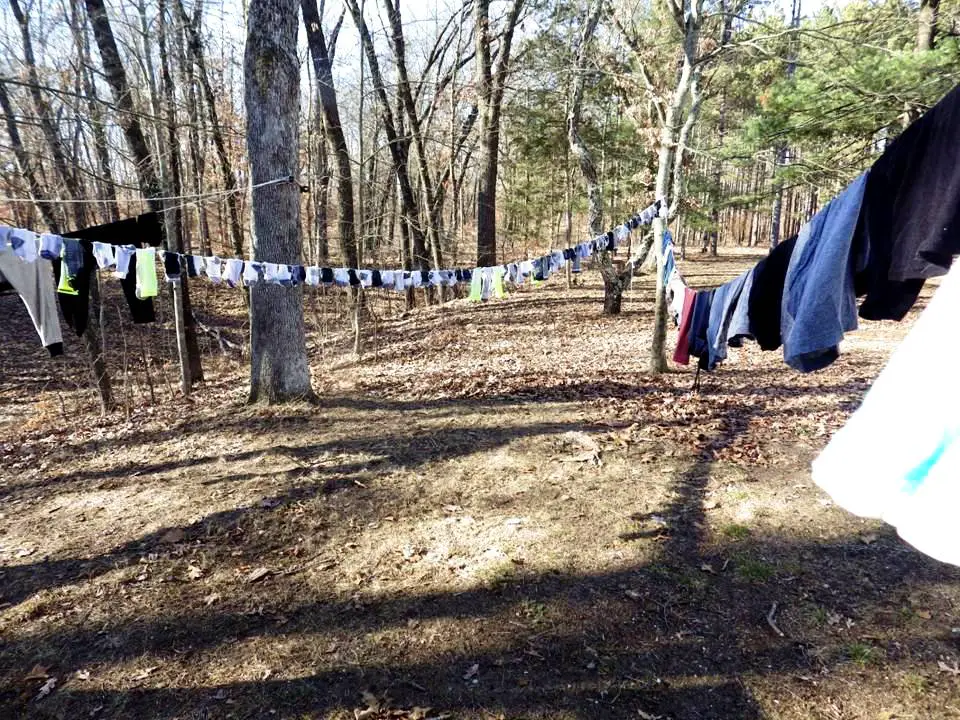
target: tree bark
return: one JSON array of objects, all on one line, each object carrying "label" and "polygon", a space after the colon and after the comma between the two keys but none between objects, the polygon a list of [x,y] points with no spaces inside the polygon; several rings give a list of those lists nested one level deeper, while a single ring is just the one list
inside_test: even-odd
[{"label": "tree bark", "polygon": [[[289,175],[297,176],[300,69],[297,54],[297,0],[251,0],[248,12],[246,47],[244,59],[245,101],[247,116],[247,145],[253,186],[253,247],[255,260],[298,265],[301,259],[300,201],[298,183],[287,182],[255,187],[260,183]],[[259,283],[251,287],[251,373],[250,402],[264,401],[274,403],[300,399],[314,400],[306,350],[301,288]]]},{"label": "tree bark", "polygon": [[307,40],[313,64],[324,121],[324,130],[333,153],[337,172],[338,206],[338,228],[342,253],[342,261],[349,267],[359,266],[355,221],[354,190],[349,150],[341,122],[337,97],[333,81],[330,53],[323,33],[320,14],[316,0],[301,0],[301,9],[307,33]]},{"label": "tree bark", "polygon": [[[177,130],[175,103],[175,92],[167,44],[166,0],[158,0],[158,41],[166,121],[168,164],[167,168],[169,195],[175,197],[182,196],[182,186],[181,154]],[[187,275],[183,273],[179,282],[173,283],[172,292],[178,352],[181,369],[181,391],[185,396],[191,392],[193,383],[204,379],[195,327],[192,316]],[[164,215],[168,250],[178,253],[184,251],[182,210],[178,205],[178,201],[170,201]]]},{"label": "tree bark", "polygon": [[187,33],[188,45],[197,67],[197,73],[206,102],[211,124],[211,132],[218,158],[225,191],[234,253],[238,257],[244,257],[243,235],[240,220],[239,200],[236,181],[229,158],[216,106],[216,99],[208,77],[199,27],[203,2],[198,0],[193,20],[188,18],[182,0],[175,0],[177,13]]},{"label": "tree bark", "polygon": [[937,26],[940,0],[921,0],[918,18],[917,51],[929,51],[933,49]]},{"label": "tree bark", "polygon": [[478,91],[480,150],[477,189],[477,266],[491,266],[496,264],[497,252],[496,220],[497,210],[496,196],[499,160],[500,119],[514,32],[525,0],[513,0],[505,22],[496,70],[493,69],[489,12],[491,0],[474,0],[477,72],[476,86]]}]

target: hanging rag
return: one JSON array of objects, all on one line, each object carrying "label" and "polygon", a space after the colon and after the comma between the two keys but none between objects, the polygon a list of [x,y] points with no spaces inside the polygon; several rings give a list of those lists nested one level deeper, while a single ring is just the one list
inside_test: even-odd
[{"label": "hanging rag", "polygon": [[158,295],[158,283],[156,265],[156,251],[154,247],[136,249],[136,293],[138,298],[143,299],[155,297]]},{"label": "hanging rag", "polygon": [[59,258],[62,250],[63,240],[60,236],[48,233],[40,235],[40,256],[45,259],[52,260]]},{"label": "hanging rag", "polygon": [[23,262],[11,249],[0,249],[0,282],[6,282],[18,293],[27,310],[42,343],[51,356],[63,355],[62,337],[59,317],[57,311],[57,294],[55,290],[52,265],[50,261],[40,257],[32,263]]},{"label": "hanging rag", "polygon": [[854,284],[857,256],[851,250],[851,243],[860,212],[861,204],[868,175],[864,173],[801,228],[786,274],[782,299],[781,332],[785,362],[793,368],[807,373],[825,368],[839,357],[839,344],[846,333],[857,329],[857,308]]}]

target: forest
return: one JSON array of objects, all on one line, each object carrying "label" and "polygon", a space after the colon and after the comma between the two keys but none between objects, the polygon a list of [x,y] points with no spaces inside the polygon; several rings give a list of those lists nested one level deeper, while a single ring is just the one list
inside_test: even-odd
[{"label": "forest", "polygon": [[[951,168],[954,97],[960,80],[960,5],[946,0],[98,0],[0,1],[0,718],[604,719],[932,719],[960,717],[960,572],[954,555],[929,551],[953,534],[915,540],[902,513],[860,510],[824,479],[842,457],[851,483],[893,472],[891,448],[926,431],[960,437],[945,406],[960,396],[940,362],[920,372],[913,392],[895,385],[920,345],[950,357],[953,332],[936,348],[924,333],[957,296],[945,274],[960,248],[960,201]],[[928,232],[957,252],[920,276],[881,278],[920,284],[900,310],[868,314],[878,243],[889,215],[896,238]],[[854,303],[820,366],[793,362],[795,309],[784,286],[809,272],[811,295]],[[760,271],[783,261],[772,346],[750,329],[726,335]],[[917,426],[877,433],[872,460],[838,455],[897,388]],[[795,270],[817,252],[818,232],[844,247],[851,287],[828,287],[831,263]],[[876,206],[881,174],[937,189],[910,214],[903,181],[886,216]],[[927,497],[928,527],[944,524]]]}]

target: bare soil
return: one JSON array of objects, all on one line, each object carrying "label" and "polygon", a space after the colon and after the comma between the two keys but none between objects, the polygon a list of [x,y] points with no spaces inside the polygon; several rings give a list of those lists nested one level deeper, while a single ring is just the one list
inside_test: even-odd
[{"label": "bare soil", "polygon": [[[208,380],[188,402],[176,398],[169,323],[142,330],[120,325],[123,308],[112,300],[111,366],[130,369],[115,382],[124,410],[100,419],[74,342],[65,360],[46,360],[16,296],[0,300],[0,718],[211,718],[728,719],[919,720],[960,717],[960,571],[918,554],[881,523],[860,520],[838,508],[810,482],[809,463],[854,408],[912,321],[868,324],[846,341],[841,359],[825,372],[803,377],[753,345],[737,352],[693,394],[689,368],[655,378],[646,374],[652,290],[649,279],[636,281],[619,318],[603,318],[599,277],[587,272],[583,285],[568,290],[561,281],[478,306],[459,301],[398,316],[396,302],[376,297],[361,362],[351,357],[352,338],[332,320],[341,299],[308,298],[309,345],[320,406],[247,407],[245,365],[210,334],[203,337]],[[199,316],[228,339],[242,341],[245,319],[240,291],[194,287]],[[686,261],[682,268],[694,286],[718,285],[757,260],[757,255],[724,249],[725,258]]]}]

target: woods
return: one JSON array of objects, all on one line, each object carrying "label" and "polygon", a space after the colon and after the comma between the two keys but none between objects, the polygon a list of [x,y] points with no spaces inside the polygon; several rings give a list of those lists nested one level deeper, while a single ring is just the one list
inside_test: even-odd
[{"label": "woods", "polygon": [[[907,124],[954,84],[960,66],[951,5],[853,2],[811,9],[764,4],[689,0],[635,7],[612,2],[491,5],[483,0],[439,9],[430,16],[417,6],[348,2],[341,8],[306,0],[295,7],[297,63],[307,69],[283,105],[293,132],[305,139],[281,165],[307,192],[281,186],[250,192],[251,177],[261,178],[248,129],[259,125],[247,71],[240,72],[246,38],[232,30],[242,9],[226,3],[218,10],[185,0],[160,0],[116,7],[92,0],[55,7],[11,0],[5,11],[9,54],[1,87],[9,156],[18,172],[2,175],[9,222],[59,230],[108,221],[146,209],[166,213],[166,246],[224,257],[256,257],[259,218],[276,194],[289,203],[282,215],[305,252],[282,255],[307,261],[424,271],[458,265],[493,266],[595,235],[657,198],[668,208],[649,232],[634,233],[627,264],[601,253],[596,260],[605,280],[604,312],[617,313],[631,274],[652,270],[660,259],[656,239],[670,226],[683,253],[778,244],[862,169]],[[189,283],[172,287],[183,392],[203,377]],[[83,338],[104,408],[111,406],[110,371],[102,356],[102,322],[93,322]],[[654,312],[650,369],[665,369],[663,303]],[[405,306],[446,301],[451,290],[409,288]],[[358,349],[369,311],[350,312]],[[78,62],[51,50],[62,40],[77,49]],[[364,298],[354,292],[349,302],[363,308]]]},{"label": "woods", "polygon": [[815,720],[946,719],[960,713],[960,528],[952,517],[960,496],[960,383],[952,367],[960,296],[960,204],[960,6],[953,0],[652,0],[242,0],[0,0],[0,718],[406,720]]}]

